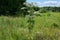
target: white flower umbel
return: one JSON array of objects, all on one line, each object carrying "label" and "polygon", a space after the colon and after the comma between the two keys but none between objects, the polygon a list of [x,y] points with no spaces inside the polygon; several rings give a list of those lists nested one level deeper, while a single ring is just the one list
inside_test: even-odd
[{"label": "white flower umbel", "polygon": [[33,13],[36,14],[38,12],[36,11]]},{"label": "white flower umbel", "polygon": [[33,7],[31,3],[29,3],[26,2],[22,4],[25,5],[28,7]]},{"label": "white flower umbel", "polygon": [[27,11],[29,13],[32,11]]},{"label": "white flower umbel", "polygon": [[26,7],[22,7],[21,9],[26,9]]}]

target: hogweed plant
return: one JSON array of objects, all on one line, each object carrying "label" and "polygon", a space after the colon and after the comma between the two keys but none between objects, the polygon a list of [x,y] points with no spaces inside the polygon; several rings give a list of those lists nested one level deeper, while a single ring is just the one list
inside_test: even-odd
[{"label": "hogweed plant", "polygon": [[29,39],[32,40],[31,36],[30,35],[31,34],[34,27],[35,22],[34,18],[36,17],[33,15],[34,11],[33,6],[29,5],[26,3],[24,3],[29,9],[27,12],[30,14],[26,17],[28,18],[27,22],[28,26],[29,34]]},{"label": "hogweed plant", "polygon": [[28,27],[30,33],[32,29],[33,29],[35,21],[34,18],[34,16],[29,16],[28,19],[27,23],[28,21]]},{"label": "hogweed plant", "polygon": [[33,29],[35,20],[34,19],[34,14],[33,16],[34,11],[33,6],[31,4],[24,2],[26,3],[22,3],[25,5],[30,9],[27,11],[29,14],[27,24],[28,22],[28,27],[30,33],[32,29]]},{"label": "hogweed plant", "polygon": [[32,14],[34,12],[29,11],[28,22],[27,20],[28,25],[29,35],[29,40],[33,40],[31,34],[34,27],[35,22],[34,18],[36,17]]}]

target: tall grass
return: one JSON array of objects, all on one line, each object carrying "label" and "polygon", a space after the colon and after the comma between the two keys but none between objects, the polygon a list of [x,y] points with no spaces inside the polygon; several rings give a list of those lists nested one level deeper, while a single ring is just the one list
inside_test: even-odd
[{"label": "tall grass", "polygon": [[[28,26],[29,21],[28,23],[28,18],[27,17],[23,18],[25,17],[12,17],[0,16],[0,40],[60,40],[60,15],[59,17],[60,13],[43,13],[42,16],[36,16],[34,17],[34,21],[33,28],[31,30],[31,34],[29,31],[28,27],[32,25],[29,24]],[[31,20],[30,19],[30,21],[31,21]]]}]

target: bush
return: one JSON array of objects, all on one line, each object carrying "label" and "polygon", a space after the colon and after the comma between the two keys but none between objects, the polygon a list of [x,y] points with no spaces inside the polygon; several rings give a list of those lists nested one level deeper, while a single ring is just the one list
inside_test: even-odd
[{"label": "bush", "polygon": [[46,13],[47,11],[48,10],[44,10],[42,9],[38,11],[41,13]]}]

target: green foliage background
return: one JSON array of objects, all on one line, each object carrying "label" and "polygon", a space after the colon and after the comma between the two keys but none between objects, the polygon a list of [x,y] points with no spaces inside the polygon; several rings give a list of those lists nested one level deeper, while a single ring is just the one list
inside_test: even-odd
[{"label": "green foliage background", "polygon": [[24,6],[23,3],[27,0],[0,0],[0,15],[16,15],[19,14],[15,12],[22,10],[20,9]]}]

